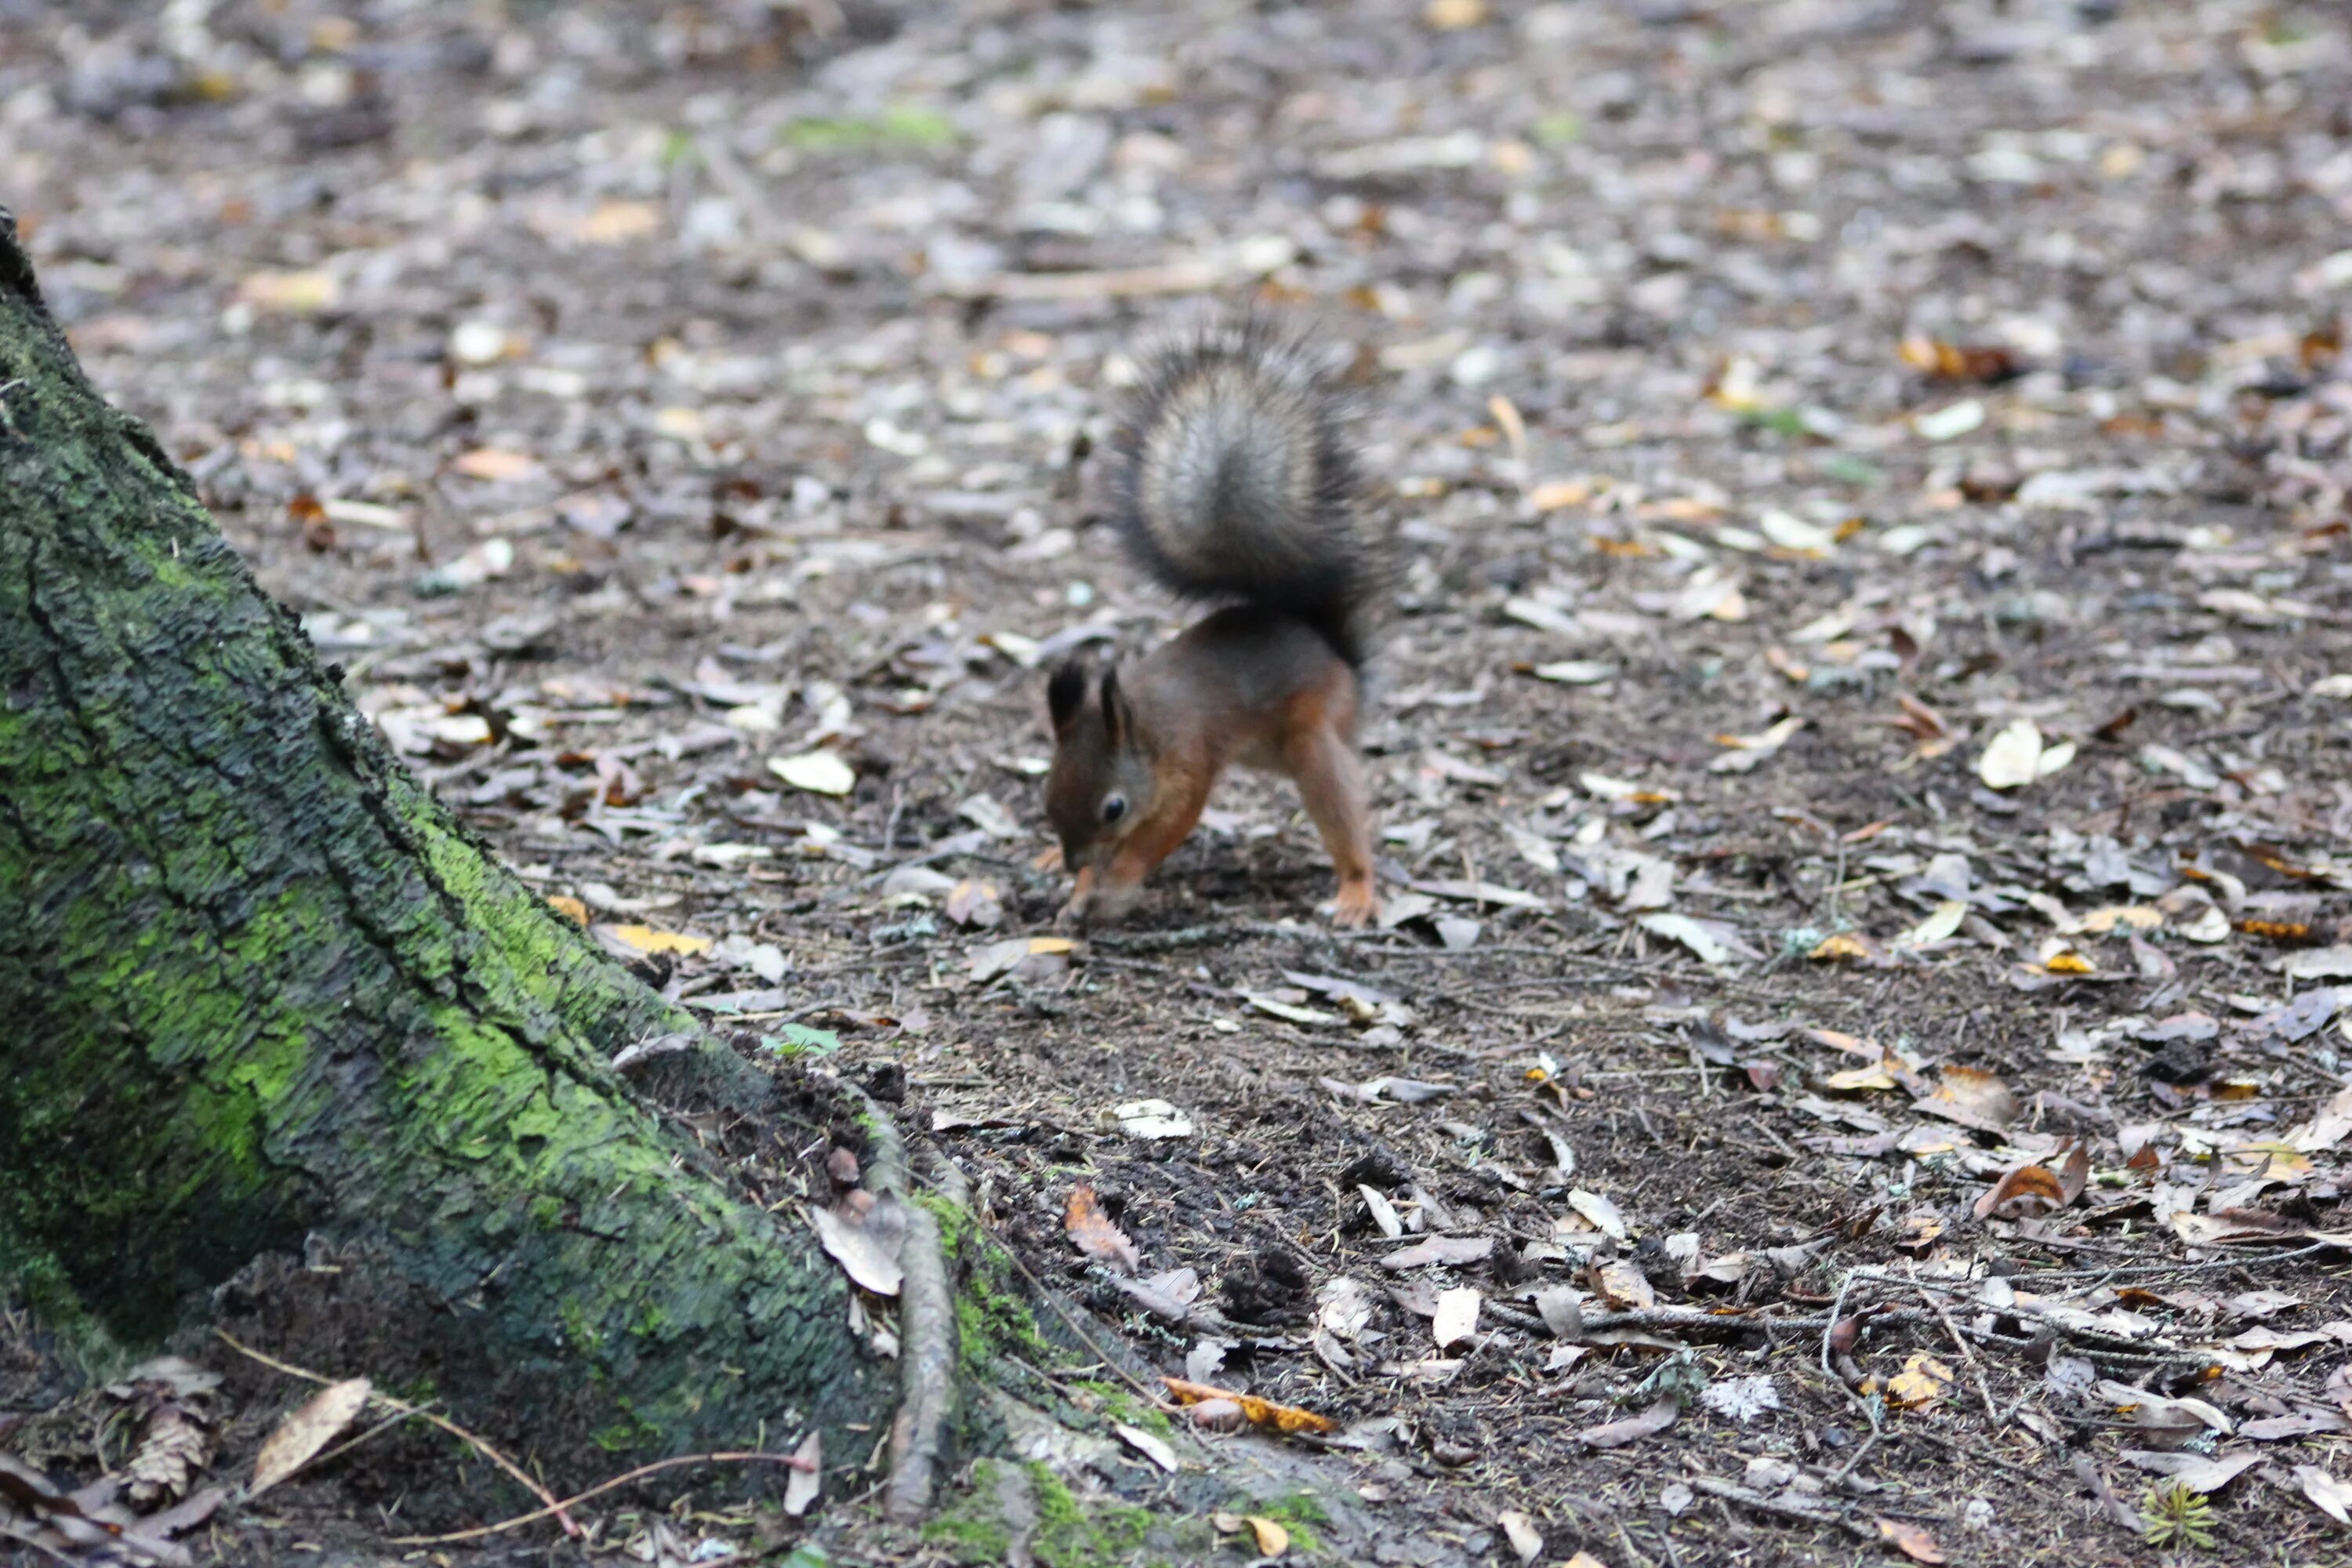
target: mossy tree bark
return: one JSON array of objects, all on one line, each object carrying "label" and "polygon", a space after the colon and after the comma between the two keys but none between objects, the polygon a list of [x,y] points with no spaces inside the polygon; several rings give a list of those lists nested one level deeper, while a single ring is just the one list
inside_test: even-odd
[{"label": "mossy tree bark", "polygon": [[379,1316],[377,1341],[414,1335],[449,1377],[437,1391],[487,1430],[518,1437],[560,1476],[610,1468],[612,1449],[641,1457],[782,1441],[806,1415],[829,1428],[828,1456],[862,1460],[893,1405],[893,1375],[848,1332],[845,1286],[806,1233],[744,1198],[605,1064],[621,1046],[688,1025],[481,851],[391,756],[285,611],[267,600],[150,433],[95,393],[43,306],[11,218],[0,208],[0,1281],[82,1345],[152,1346],[219,1303],[218,1289],[273,1254],[339,1262],[337,1298]]}]

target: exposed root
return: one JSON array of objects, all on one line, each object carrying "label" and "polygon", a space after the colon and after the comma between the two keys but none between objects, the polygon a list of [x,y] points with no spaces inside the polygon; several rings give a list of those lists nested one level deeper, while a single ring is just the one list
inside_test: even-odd
[{"label": "exposed root", "polygon": [[900,1401],[890,1436],[890,1471],[885,1490],[885,1514],[895,1522],[912,1525],[925,1517],[932,1500],[948,1419],[955,1405],[955,1317],[937,1221],[929,1210],[914,1202],[905,1143],[889,1114],[856,1085],[835,1078],[833,1087],[862,1110],[866,1136],[866,1185],[878,1199],[898,1205],[906,1219],[900,1255],[899,1337]]}]

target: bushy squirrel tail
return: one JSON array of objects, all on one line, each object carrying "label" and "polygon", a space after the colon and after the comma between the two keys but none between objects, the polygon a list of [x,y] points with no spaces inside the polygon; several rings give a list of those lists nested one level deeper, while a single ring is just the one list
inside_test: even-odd
[{"label": "bushy squirrel tail", "polygon": [[1143,569],[1164,587],[1192,598],[1237,600],[1309,623],[1352,665],[1363,662],[1372,608],[1384,581],[1362,519],[1361,484],[1348,409],[1303,344],[1255,318],[1205,330],[1151,356],[1113,440],[1111,496],[1118,527]]}]

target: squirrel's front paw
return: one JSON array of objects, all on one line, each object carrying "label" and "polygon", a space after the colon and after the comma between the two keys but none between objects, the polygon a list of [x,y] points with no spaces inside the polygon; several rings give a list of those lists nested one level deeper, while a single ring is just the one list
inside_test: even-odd
[{"label": "squirrel's front paw", "polygon": [[1072,897],[1063,907],[1056,916],[1055,923],[1057,930],[1067,932],[1083,931],[1087,922],[1089,901],[1088,895],[1081,894]]}]

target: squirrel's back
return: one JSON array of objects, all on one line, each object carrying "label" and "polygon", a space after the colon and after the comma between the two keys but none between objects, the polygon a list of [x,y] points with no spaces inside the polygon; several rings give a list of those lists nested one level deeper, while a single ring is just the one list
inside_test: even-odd
[{"label": "squirrel's back", "polygon": [[1187,596],[1240,601],[1307,622],[1324,636],[1350,665],[1362,662],[1369,616],[1381,580],[1360,516],[1360,483],[1345,407],[1303,347],[1255,320],[1206,331],[1150,358],[1113,442],[1111,493],[1118,526],[1144,569],[1164,586]]}]

